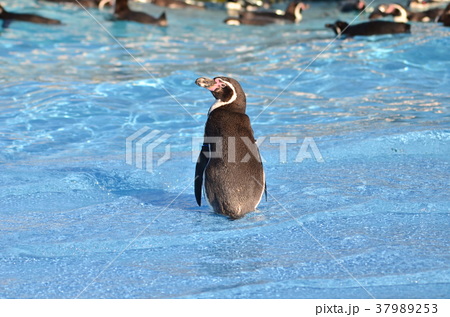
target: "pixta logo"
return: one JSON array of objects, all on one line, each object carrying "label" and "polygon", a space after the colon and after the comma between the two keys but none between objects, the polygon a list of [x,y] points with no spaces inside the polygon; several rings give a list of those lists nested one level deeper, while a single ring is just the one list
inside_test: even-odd
[{"label": "pixta logo", "polygon": [[156,166],[159,166],[170,159],[171,152],[170,151],[170,144],[166,144],[164,148],[164,153],[162,154],[155,152],[156,148],[165,142],[170,138],[170,134],[163,134],[158,130],[152,130],[148,127],[144,127],[126,138],[126,164],[133,165],[140,169],[144,169],[149,172],[153,172],[154,168],[154,161],[156,161]]},{"label": "pixta logo", "polygon": [[[153,130],[148,127],[143,127],[128,137],[126,139],[126,163],[149,172],[153,172],[156,167],[160,166],[171,158],[171,147],[168,141],[171,136],[158,130]],[[229,163],[247,163],[252,157],[262,162],[266,162],[253,144],[254,141],[246,137],[229,137],[225,139],[221,137],[191,137],[191,144],[192,162],[196,163],[203,144],[208,144],[208,153],[204,153],[209,158],[226,158]],[[302,139],[295,137],[261,137],[256,140],[256,144],[261,148],[266,142],[270,148],[278,147],[278,163],[286,163],[291,162],[300,163],[307,159],[314,159],[320,163],[325,162],[317,145],[312,137],[306,137]],[[247,153],[241,153],[239,159],[236,153],[236,144],[240,143],[246,146]]]},{"label": "pixta logo", "polygon": [[[226,157],[229,163],[234,163],[239,162],[244,163],[249,161],[250,157],[254,157],[257,161],[265,162],[264,158],[261,156],[253,145],[253,141],[246,137],[229,137],[225,139],[221,137],[192,137],[192,161],[195,163],[203,143],[215,145],[209,147],[209,153],[205,155],[209,158],[221,158]],[[290,161],[300,163],[305,159],[310,159],[315,158],[316,162],[323,163],[324,159],[317,145],[312,137],[305,137],[302,141],[296,137],[260,137],[255,141],[259,148],[267,140],[271,147],[278,146],[278,163],[286,163]],[[246,145],[247,152],[241,159],[237,160],[236,151],[236,146],[237,142]],[[295,158],[292,160],[292,155],[288,157],[288,152],[292,152],[296,153]],[[287,148],[290,144],[290,149]],[[223,147],[225,143],[227,146]]]}]

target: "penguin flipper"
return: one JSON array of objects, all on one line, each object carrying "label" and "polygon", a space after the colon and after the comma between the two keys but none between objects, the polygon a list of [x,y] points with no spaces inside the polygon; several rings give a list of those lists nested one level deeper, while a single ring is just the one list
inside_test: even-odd
[{"label": "penguin flipper", "polygon": [[209,154],[209,146],[205,144],[204,144],[200,153],[196,164],[195,173],[195,194],[196,200],[198,205],[201,206],[201,198],[203,181],[203,177],[205,169],[208,164],[209,160],[207,156],[206,157],[205,152],[206,150]]},{"label": "penguin flipper", "polygon": [[264,187],[265,200],[267,203],[267,185],[265,182]]},{"label": "penguin flipper", "polygon": [[[266,203],[267,201],[267,184],[264,179],[264,185],[263,183],[264,189],[264,193]],[[259,151],[258,149],[259,161],[261,163],[261,167],[263,171],[264,174],[264,172],[262,160],[262,158]]]}]

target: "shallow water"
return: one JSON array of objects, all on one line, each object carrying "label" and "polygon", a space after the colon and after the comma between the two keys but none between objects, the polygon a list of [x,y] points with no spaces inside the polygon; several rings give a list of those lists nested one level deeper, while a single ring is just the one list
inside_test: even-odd
[{"label": "shallow water", "polygon": [[[10,11],[33,11],[65,21],[61,27],[14,23],[0,31],[0,157],[2,176],[0,180],[0,298],[449,298],[450,290],[449,160],[450,30],[437,24],[412,24],[412,35],[337,39],[323,25],[339,18],[351,21],[355,16],[324,9],[330,4],[318,4],[305,13],[300,25],[276,25],[264,27],[232,27],[223,25],[224,11],[167,10],[170,27],[164,28],[108,20],[109,13],[48,4],[20,0],[3,2]],[[260,204],[260,210],[234,222],[212,213],[208,206],[197,207],[193,193],[193,138],[202,136],[207,111],[213,101],[211,95],[194,84],[196,77],[226,75],[239,80],[247,94],[247,108],[256,136],[265,138],[261,145],[268,185],[268,199]],[[167,135],[167,141],[157,147],[151,172],[126,162],[126,138],[145,127]],[[324,162],[308,147],[309,158],[297,159],[304,140],[313,140]],[[290,137],[284,159],[274,137]],[[164,9],[136,3],[135,7],[158,15]],[[171,158],[157,167],[168,144]]]}]

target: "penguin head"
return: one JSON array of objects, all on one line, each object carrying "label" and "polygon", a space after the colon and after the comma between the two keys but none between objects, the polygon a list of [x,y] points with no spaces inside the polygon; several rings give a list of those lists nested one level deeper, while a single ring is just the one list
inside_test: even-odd
[{"label": "penguin head", "polygon": [[374,12],[378,10],[381,14],[385,16],[389,15],[396,16],[400,16],[403,12],[404,11],[406,15],[406,9],[402,6],[400,4],[394,3],[396,4],[382,4],[378,6]]},{"label": "penguin head", "polygon": [[337,36],[343,33],[348,27],[349,26],[347,22],[342,21],[338,20],[333,24],[326,24],[325,27],[333,29]]},{"label": "penguin head", "polygon": [[297,0],[292,0],[288,5],[285,12],[285,15],[288,16],[294,17],[295,21],[296,22],[300,22],[302,19],[302,12],[310,7],[309,5]]},{"label": "penguin head", "polygon": [[392,4],[386,9],[386,13],[388,14],[392,14],[394,16],[399,16],[403,14],[403,13],[407,15],[407,13],[406,9],[402,6],[398,4]]},{"label": "penguin head", "polygon": [[210,90],[216,101],[210,109],[209,112],[210,113],[214,110],[220,107],[226,107],[226,109],[231,111],[245,113],[246,107],[246,98],[245,94],[240,85],[237,81],[231,78],[227,77],[220,76],[212,79],[202,77],[197,79],[195,83],[199,86]]},{"label": "penguin head", "polygon": [[364,10],[366,7],[366,3],[362,0],[358,0],[358,2],[356,4],[357,9],[360,10]]},{"label": "penguin head", "polygon": [[295,19],[296,22],[300,22],[302,19],[302,12],[310,8],[310,5],[302,2],[297,2],[299,3],[296,3],[293,9],[293,12]]}]

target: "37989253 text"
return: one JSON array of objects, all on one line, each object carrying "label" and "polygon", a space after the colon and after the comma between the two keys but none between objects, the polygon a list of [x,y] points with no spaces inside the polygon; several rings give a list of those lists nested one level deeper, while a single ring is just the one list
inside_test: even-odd
[{"label": "37989253 text", "polygon": [[428,313],[434,314],[438,312],[437,304],[376,304],[376,313],[413,313],[417,314],[421,313],[426,314],[430,314]]}]

